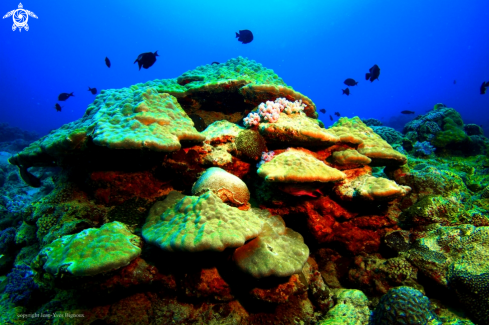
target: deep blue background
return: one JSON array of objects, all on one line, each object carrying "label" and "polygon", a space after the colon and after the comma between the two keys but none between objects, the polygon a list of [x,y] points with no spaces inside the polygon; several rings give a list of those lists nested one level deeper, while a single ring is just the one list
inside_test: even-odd
[{"label": "deep blue background", "polygon": [[[439,101],[458,110],[466,122],[481,123],[489,134],[489,95],[479,95],[481,81],[489,81],[489,1],[455,1],[423,0],[406,1],[378,0],[303,0],[199,1],[195,0],[135,1],[52,1],[22,0],[24,8],[35,13],[40,19],[29,18],[30,31],[11,31],[12,17],[0,20],[0,121],[44,134],[82,116],[88,104],[95,100],[86,87],[118,88],[155,79],[174,78],[186,71],[213,61],[223,62],[237,56],[248,57],[275,71],[289,85],[311,98],[319,108],[325,108],[328,112],[324,122],[329,126],[329,114],[338,111],[344,116],[373,117],[399,125],[414,117],[399,114],[403,110],[412,110],[422,114]],[[134,61],[141,52],[157,51],[161,56],[152,68],[139,71]],[[241,29],[253,30],[254,42],[244,45],[235,40],[235,32]],[[380,80],[371,83],[364,80],[364,75],[374,63],[381,67]],[[60,114],[54,108],[59,92],[72,92],[76,95],[62,104],[64,110]],[[0,17],[18,7],[19,1],[5,0],[0,3]],[[355,78],[360,84],[351,88],[350,97],[341,94],[345,78]],[[107,55],[113,63],[109,70],[103,61]]]}]

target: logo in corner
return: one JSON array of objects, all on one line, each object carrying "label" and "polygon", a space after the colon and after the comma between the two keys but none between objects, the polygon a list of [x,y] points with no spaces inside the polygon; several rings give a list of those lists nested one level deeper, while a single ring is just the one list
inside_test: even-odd
[{"label": "logo in corner", "polygon": [[11,16],[13,17],[13,21],[14,23],[12,26],[12,30],[15,31],[18,27],[20,33],[23,27],[27,32],[29,29],[29,27],[27,23],[28,19],[28,16],[30,16],[37,19],[38,18],[33,12],[23,9],[23,5],[19,2],[18,9],[10,11],[5,16],[4,14],[3,19],[7,18]]}]

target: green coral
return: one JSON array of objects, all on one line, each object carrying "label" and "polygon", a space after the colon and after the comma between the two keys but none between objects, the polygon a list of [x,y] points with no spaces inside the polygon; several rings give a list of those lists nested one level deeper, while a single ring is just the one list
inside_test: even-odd
[{"label": "green coral", "polygon": [[460,117],[453,116],[451,117],[445,117],[443,120],[443,130],[437,133],[435,137],[432,142],[434,146],[440,148],[444,148],[451,145],[459,144],[466,141],[470,141],[470,139],[465,133],[463,126],[463,122]]},{"label": "green coral", "polygon": [[129,264],[134,259],[140,255],[142,243],[141,239],[130,232],[124,224],[117,222],[113,222],[103,225],[100,229],[94,228],[87,229],[77,234],[64,236],[54,241],[43,249],[36,258],[40,265],[43,265],[44,270],[55,276],[65,273],[69,273],[76,276],[87,276],[94,275],[116,269]]},{"label": "green coral", "polygon": [[222,251],[228,247],[240,247],[248,240],[257,236],[262,230],[263,222],[252,211],[243,211],[227,205],[210,190],[199,196],[184,196],[182,199],[181,194],[170,193],[165,201],[157,202],[151,209],[142,231],[143,238],[149,243],[157,246],[166,251],[185,251],[189,252],[210,251]]},{"label": "green coral", "polygon": [[250,159],[255,160],[259,160],[263,152],[267,151],[266,143],[264,138],[262,137],[258,131],[251,129],[247,129],[249,130],[244,130],[239,133],[236,139],[236,145],[237,149],[241,154]]},{"label": "green coral", "polygon": [[324,319],[318,322],[318,325],[345,325],[368,324],[370,316],[370,312],[368,306],[369,302],[367,297],[359,290],[350,289],[346,290],[342,289],[335,294],[337,303],[334,307],[327,312]]}]

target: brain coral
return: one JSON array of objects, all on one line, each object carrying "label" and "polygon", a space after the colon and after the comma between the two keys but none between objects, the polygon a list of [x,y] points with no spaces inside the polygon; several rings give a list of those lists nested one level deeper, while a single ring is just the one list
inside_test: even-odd
[{"label": "brain coral", "polygon": [[205,171],[199,179],[195,183],[192,188],[192,194],[197,196],[208,190],[213,192],[224,202],[230,201],[233,205],[242,205],[248,203],[250,197],[250,193],[245,183],[238,177],[218,167],[211,167]]},{"label": "brain coral", "polygon": [[87,229],[77,234],[64,236],[54,241],[43,249],[39,254],[37,258],[44,262],[44,269],[53,275],[57,275],[61,273],[68,272],[76,276],[90,276],[116,269],[127,265],[141,253],[141,249],[142,243],[140,238],[129,231],[125,225],[119,222],[112,222],[103,225],[100,229],[93,228]]},{"label": "brain coral", "polygon": [[[240,247],[248,240],[255,237],[261,232],[264,222],[251,211],[243,211],[229,206],[224,203],[210,190],[199,196],[186,196],[168,208],[169,202],[157,202],[151,209],[142,231],[143,238],[148,242],[168,251],[183,251],[194,252],[207,250],[212,251],[222,251],[228,247]],[[172,203],[176,198],[172,195],[170,199]],[[161,209],[159,205],[164,205],[166,209]]]},{"label": "brain coral", "polygon": [[423,293],[416,289],[402,286],[389,290],[381,299],[374,311],[371,321],[371,325],[387,325],[398,324],[405,325],[426,324],[432,319],[436,317],[431,309],[431,304],[429,300]]}]

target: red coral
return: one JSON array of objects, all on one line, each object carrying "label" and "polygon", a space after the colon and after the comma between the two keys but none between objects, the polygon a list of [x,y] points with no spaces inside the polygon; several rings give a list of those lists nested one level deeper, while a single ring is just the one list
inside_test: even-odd
[{"label": "red coral", "polygon": [[259,300],[274,303],[284,303],[288,302],[290,297],[296,294],[305,292],[305,285],[299,280],[299,275],[295,274],[290,277],[288,281],[280,284],[271,288],[253,288],[250,293],[253,297]]},{"label": "red coral", "polygon": [[185,289],[185,294],[188,296],[201,298],[208,297],[218,301],[228,301],[234,299],[229,286],[222,278],[216,267],[206,269],[199,269],[189,273],[187,275],[183,280],[181,287]]},{"label": "red coral", "polygon": [[108,204],[120,204],[129,199],[135,197],[139,198],[152,199],[167,194],[168,190],[169,184],[154,177],[152,173],[147,171],[143,172],[102,171],[92,172],[90,178],[95,189],[94,194],[98,201]]}]

